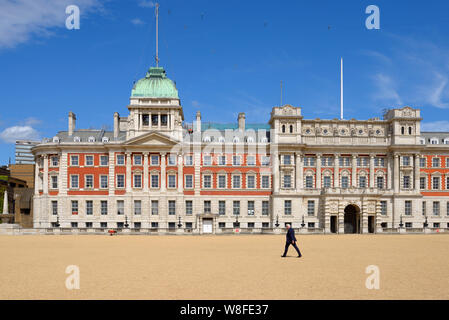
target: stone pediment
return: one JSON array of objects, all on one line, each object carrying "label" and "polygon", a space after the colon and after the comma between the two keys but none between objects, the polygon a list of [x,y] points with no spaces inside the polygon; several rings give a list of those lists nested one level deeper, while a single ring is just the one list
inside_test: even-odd
[{"label": "stone pediment", "polygon": [[179,143],[179,141],[175,140],[172,138],[166,135],[156,131],[152,131],[133,138],[125,142],[126,145],[138,145],[161,146],[166,146],[175,145]]}]

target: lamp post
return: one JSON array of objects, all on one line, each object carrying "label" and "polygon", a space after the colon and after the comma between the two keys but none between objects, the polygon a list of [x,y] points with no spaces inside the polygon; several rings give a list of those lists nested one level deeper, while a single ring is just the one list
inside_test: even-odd
[{"label": "lamp post", "polygon": [[301,227],[304,228],[305,227],[304,216],[303,214],[302,216],[302,220]]},{"label": "lamp post", "polygon": [[180,228],[182,227],[181,219],[181,216],[177,217],[179,218],[178,221],[178,226],[177,224],[178,228]]},{"label": "lamp post", "polygon": [[278,214],[276,217],[276,223],[275,224],[276,228],[278,228],[280,224],[279,223]]},{"label": "lamp post", "polygon": [[127,215],[125,215],[125,225],[124,223],[125,228],[128,228],[129,226],[127,218]]},{"label": "lamp post", "polygon": [[404,224],[403,223],[402,219],[402,215],[401,213],[400,220],[400,225],[399,223],[400,228],[402,228]]},{"label": "lamp post", "polygon": [[424,229],[428,227],[428,223],[427,214],[425,217],[425,221],[423,225]]},{"label": "lamp post", "polygon": [[59,215],[57,215],[57,219],[55,225],[58,229],[60,226],[59,219]]}]

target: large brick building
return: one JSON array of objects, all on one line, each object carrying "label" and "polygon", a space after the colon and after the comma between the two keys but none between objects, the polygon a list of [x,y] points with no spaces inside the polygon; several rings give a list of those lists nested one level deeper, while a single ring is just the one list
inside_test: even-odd
[{"label": "large brick building", "polygon": [[216,233],[231,231],[235,228],[250,232],[269,232],[288,223],[305,232],[359,233],[443,231],[449,227],[449,133],[425,133],[420,130],[421,117],[420,110],[407,107],[389,110],[383,117],[366,120],[343,120],[303,119],[300,108],[286,105],[273,108],[267,124],[247,124],[244,113],[239,114],[237,124],[202,123],[200,111],[193,123],[186,123],[175,83],[167,78],[163,68],[150,68],[146,76],[135,84],[131,94],[128,117],[122,117],[115,113],[113,131],[75,129],[76,116],[70,111],[68,129],[43,142],[32,149],[36,161],[34,207],[34,228],[49,228],[57,226],[79,230],[133,229],[137,231]]}]

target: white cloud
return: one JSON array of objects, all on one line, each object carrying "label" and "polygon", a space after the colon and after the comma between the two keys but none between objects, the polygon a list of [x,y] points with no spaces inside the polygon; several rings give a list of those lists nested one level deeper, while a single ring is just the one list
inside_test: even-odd
[{"label": "white cloud", "polygon": [[155,2],[147,0],[143,0],[139,2],[139,6],[144,7],[152,8],[155,7]]},{"label": "white cloud", "polygon": [[421,131],[426,132],[449,132],[449,121],[443,120],[441,121],[427,122],[423,122],[421,125]]},{"label": "white cloud", "polygon": [[0,139],[4,141],[6,143],[15,143],[16,140],[37,140],[41,139],[39,134],[35,129],[30,126],[14,126],[12,127],[7,128],[0,133]]},{"label": "white cloud", "polygon": [[379,73],[374,76],[375,84],[378,87],[378,91],[376,92],[375,99],[380,100],[392,104],[396,106],[401,106],[402,102],[398,92],[395,87],[395,83],[391,76],[381,73]]},{"label": "white cloud", "polygon": [[[21,43],[25,43],[35,36],[52,36],[54,28],[65,28],[65,21],[68,16],[65,11],[67,6],[74,4],[74,0],[23,0],[19,1],[7,0],[0,0],[0,48],[12,48]],[[81,22],[85,16],[85,14],[95,9],[102,8],[97,0],[77,0],[75,4],[80,8]]]},{"label": "white cloud", "polygon": [[131,23],[135,25],[141,25],[145,24],[145,22],[138,18],[135,18],[131,20]]}]

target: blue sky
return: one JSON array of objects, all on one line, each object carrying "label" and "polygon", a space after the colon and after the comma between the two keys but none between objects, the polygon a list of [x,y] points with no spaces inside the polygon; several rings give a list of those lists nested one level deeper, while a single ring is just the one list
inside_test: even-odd
[{"label": "blue sky", "polygon": [[[444,0],[412,1],[357,0],[273,1],[160,0],[160,63],[177,85],[187,121],[192,121],[196,111],[201,110],[204,121],[235,122],[239,112],[246,112],[248,122],[268,122],[270,109],[280,103],[280,80],[284,83],[283,102],[302,107],[305,118],[339,118],[340,86],[340,56],[345,58],[345,118],[366,119],[382,115],[382,109],[407,105],[422,108],[423,129],[435,131],[449,131],[449,2]],[[71,110],[77,115],[77,128],[112,127],[114,111],[126,116],[132,82],[144,76],[148,67],[154,65],[155,35],[154,2],[139,0],[24,0],[20,1],[0,0],[0,164],[7,164],[9,156],[14,161],[14,139],[52,137],[56,132],[67,129],[67,114]],[[70,4],[78,5],[81,10],[80,30],[67,30],[65,7]],[[365,8],[373,3],[380,8],[380,30],[367,30]]]}]

